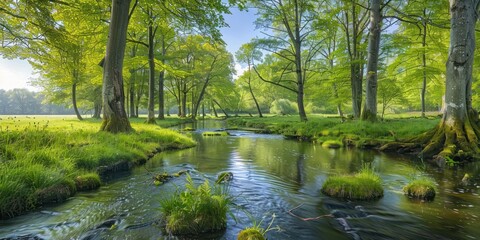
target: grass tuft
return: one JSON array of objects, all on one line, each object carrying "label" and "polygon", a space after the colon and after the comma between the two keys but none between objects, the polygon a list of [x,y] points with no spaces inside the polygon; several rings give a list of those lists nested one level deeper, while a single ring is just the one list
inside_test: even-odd
[{"label": "grass tuft", "polygon": [[425,177],[420,177],[422,178],[415,179],[413,180],[405,186],[403,188],[404,193],[411,198],[425,200],[432,200],[435,198],[436,192],[436,187],[434,182],[432,179]]},{"label": "grass tuft", "polygon": [[328,178],[323,185],[321,191],[325,194],[329,196],[348,199],[357,200],[372,200],[377,199],[383,197],[383,188],[381,184],[381,179],[372,169],[364,168],[358,173],[354,175],[348,175],[332,176]]},{"label": "grass tuft", "polygon": [[226,228],[227,218],[227,213],[229,210],[228,204],[230,203],[230,199],[224,189],[217,186],[212,188],[207,180],[196,188],[190,175],[187,173],[186,184],[186,190],[182,192],[177,192],[174,196],[162,200],[160,210],[164,217],[165,225],[165,229],[169,234],[180,235],[197,234],[222,230]]}]

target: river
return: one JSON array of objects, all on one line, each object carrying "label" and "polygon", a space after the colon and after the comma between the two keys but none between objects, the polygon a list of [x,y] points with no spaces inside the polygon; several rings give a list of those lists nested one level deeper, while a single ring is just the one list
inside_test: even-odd
[{"label": "river", "polygon": [[[274,216],[273,226],[277,226],[281,229],[267,232],[268,239],[480,239],[479,217],[480,213],[480,163],[474,163],[461,168],[442,170],[402,156],[354,149],[327,149],[311,143],[286,140],[280,135],[256,134],[244,131],[231,131],[231,137],[202,137],[201,131],[224,128],[223,122],[210,121],[194,126],[199,129],[191,135],[199,142],[195,148],[158,154],[145,164],[127,173],[120,174],[97,190],[79,193],[64,203],[44,208],[9,220],[0,221],[0,239],[200,239],[235,239],[239,231],[255,222],[266,228]],[[189,170],[195,182],[200,183],[207,179],[214,181],[219,172],[230,171],[234,177],[230,184],[230,192],[234,199],[234,204],[231,208],[235,218],[229,217],[227,230],[213,235],[185,238],[165,236],[155,222],[160,218],[159,207],[161,199],[169,196],[184,185],[185,176],[178,177],[161,186],[154,186],[151,174],[167,172],[174,173],[180,170]],[[335,199],[321,194],[320,188],[327,177],[333,174],[354,173],[366,165],[374,168],[383,179],[384,197],[376,201],[351,201]],[[413,176],[428,176],[436,180],[438,191],[435,200],[431,202],[411,200],[403,195],[402,188]],[[466,172],[472,177],[467,183],[461,181]]]}]

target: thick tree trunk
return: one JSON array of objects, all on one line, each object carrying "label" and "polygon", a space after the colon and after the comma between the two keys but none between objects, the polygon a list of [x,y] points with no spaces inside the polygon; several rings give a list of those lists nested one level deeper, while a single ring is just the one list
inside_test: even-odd
[{"label": "thick tree trunk", "polygon": [[78,120],[83,120],[83,119],[79,111],[77,106],[76,93],[76,89],[77,83],[73,83],[72,86],[72,104],[76,115]]},{"label": "thick tree trunk", "polygon": [[154,51],[154,35],[153,26],[150,24],[148,28],[148,55],[149,61],[148,59],[149,65],[149,82],[148,87],[149,91],[148,98],[148,116],[146,122],[151,124],[155,124],[156,123],[155,118],[154,108],[155,92],[154,94],[155,86],[155,72]]},{"label": "thick tree trunk", "polygon": [[100,130],[114,133],[121,132],[128,132],[133,130],[126,114],[124,104],[124,92],[122,71],[123,67],[123,62],[126,43],[126,34],[127,30],[130,0],[112,0],[112,10],[107,47],[104,66],[103,83],[102,93],[103,97],[104,111],[103,121]]},{"label": "thick tree trunk", "polygon": [[362,114],[362,120],[377,121],[377,91],[378,69],[378,62],[379,50],[381,34],[381,25],[382,17],[380,11],[381,0],[372,0],[370,8],[371,15],[370,16],[370,30],[368,46],[368,59],[367,66],[366,89],[366,96],[364,108]]},{"label": "thick tree trunk", "polygon": [[[442,119],[437,127],[413,140],[421,144],[426,144],[419,156],[428,159],[432,157],[438,165],[445,165],[446,160],[452,159],[460,162],[479,159],[478,137],[480,134],[480,129],[478,123],[478,113],[472,109],[471,100],[472,69],[475,49],[475,24],[477,19],[476,12],[480,1],[464,0],[450,0],[451,21],[450,44],[449,55],[446,66],[446,79],[445,106]],[[387,145],[381,148],[387,149],[391,149],[391,145]]]}]

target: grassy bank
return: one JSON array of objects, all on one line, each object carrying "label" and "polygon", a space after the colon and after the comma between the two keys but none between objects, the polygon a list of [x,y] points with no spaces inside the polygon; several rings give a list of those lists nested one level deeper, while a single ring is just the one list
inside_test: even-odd
[{"label": "grassy bank", "polygon": [[437,117],[425,118],[403,116],[404,118],[388,119],[374,123],[354,120],[348,120],[342,123],[340,118],[317,115],[309,115],[309,122],[300,122],[297,116],[274,116],[261,118],[255,117],[230,118],[227,121],[230,128],[241,127],[256,129],[262,129],[266,132],[280,134],[292,138],[323,143],[327,141],[341,141],[344,145],[351,146],[355,146],[364,148],[375,147],[383,143],[399,139],[404,139],[415,136],[433,128],[439,121]]},{"label": "grassy bank", "polygon": [[[100,120],[90,119],[82,122],[68,117],[0,116],[0,218],[8,218],[30,210],[47,203],[63,201],[74,194],[77,190],[82,190],[98,187],[99,174],[107,174],[114,171],[127,169],[136,164],[145,162],[153,153],[168,149],[179,149],[194,146],[194,141],[174,131],[162,128],[157,125],[148,125],[143,123],[144,119],[133,120],[132,125],[136,132],[129,134],[113,134],[97,131],[100,127]],[[180,120],[170,119],[166,121],[157,121],[165,126],[177,125]]]}]

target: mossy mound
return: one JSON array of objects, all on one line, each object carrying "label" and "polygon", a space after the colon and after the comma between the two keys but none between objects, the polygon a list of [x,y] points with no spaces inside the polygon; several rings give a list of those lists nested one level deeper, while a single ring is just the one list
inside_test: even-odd
[{"label": "mossy mound", "polygon": [[194,128],[188,127],[186,127],[182,129],[182,131],[191,132],[192,131],[196,131],[196,129]]},{"label": "mossy mound", "polygon": [[229,136],[230,134],[226,131],[207,131],[202,133],[202,136]]},{"label": "mossy mound", "polygon": [[420,179],[416,179],[412,181],[402,188],[404,192],[408,197],[416,199],[427,200],[429,201],[434,199],[436,194],[435,186],[434,182],[430,179],[426,178],[422,178]]},{"label": "mossy mound", "polygon": [[74,181],[75,181],[76,189],[79,191],[91,190],[99,188],[101,184],[101,181],[99,175],[96,173],[91,173],[82,175],[76,177]]},{"label": "mossy mound", "polygon": [[325,194],[329,196],[348,199],[357,200],[372,200],[377,199],[383,197],[383,188],[381,184],[381,180],[379,176],[371,170],[367,169],[363,169],[362,171],[354,175],[350,175],[332,176],[328,178],[323,185],[321,191]]},{"label": "mossy mound", "polygon": [[335,140],[328,140],[322,143],[322,147],[329,148],[333,148],[335,149],[343,147],[343,143],[341,141]]},{"label": "mossy mound", "polygon": [[237,237],[237,240],[264,240],[266,239],[262,233],[261,233],[260,229],[256,228],[247,228],[241,231],[240,231]]}]

